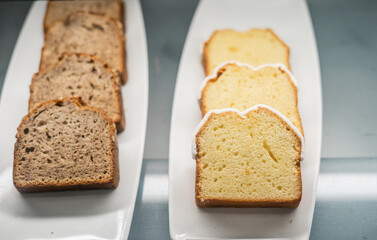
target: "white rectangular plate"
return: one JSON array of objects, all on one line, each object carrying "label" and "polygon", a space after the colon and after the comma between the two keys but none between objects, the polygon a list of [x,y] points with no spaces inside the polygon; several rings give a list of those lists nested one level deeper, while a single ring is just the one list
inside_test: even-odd
[{"label": "white rectangular plate", "polygon": [[[311,21],[306,2],[302,0],[236,0],[232,1],[222,0],[207,0],[200,2],[194,17],[187,37],[180,64],[176,85],[171,128],[169,166],[169,206],[170,234],[173,239],[194,239],[243,238],[308,239],[310,231],[315,202],[317,179],[319,170],[322,123],[322,104],[320,72],[316,44]],[[194,202],[195,190],[195,162],[191,156],[191,146],[195,129],[201,119],[200,109],[197,101],[200,83],[205,78],[201,60],[201,46],[215,30],[228,28],[242,31],[254,28],[271,28],[291,49],[290,60],[292,71],[299,83],[299,108],[306,138],[305,151],[305,158],[302,163],[303,196],[298,209],[237,209],[233,208],[199,209]]]},{"label": "white rectangular plate", "polygon": [[12,175],[13,152],[16,130],[23,116],[27,114],[29,91],[29,86],[33,73],[37,72],[43,43],[43,32],[42,25],[46,6],[46,2],[35,2],[29,12],[19,37],[10,62],[1,97],[0,108],[0,232],[0,239],[127,239],[131,223],[138,186],[143,155],[146,126],[148,98],[148,68],[147,49],[144,24],[139,1],[135,0],[126,1],[125,15],[126,21],[128,82],[122,89],[126,120],[126,130],[118,135],[119,147],[120,181],[117,190],[99,190],[28,194],[19,194],[12,184]]}]

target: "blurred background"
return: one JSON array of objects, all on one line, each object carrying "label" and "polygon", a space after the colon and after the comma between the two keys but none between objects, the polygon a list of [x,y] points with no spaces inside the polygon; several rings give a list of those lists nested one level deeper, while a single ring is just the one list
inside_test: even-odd
[{"label": "blurred background", "polygon": [[[309,0],[308,4],[316,37],[320,61],[323,98],[323,128],[321,168],[319,177],[317,199],[310,239],[377,239],[377,26],[377,1],[369,0]],[[168,210],[168,158],[171,111],[175,84],[180,58],[187,32],[198,2],[197,0],[141,0],[147,36],[149,61],[149,103],[148,122],[143,167],[130,235],[130,239],[169,239]],[[1,89],[16,40],[32,2],[27,1],[0,2],[0,89]],[[152,197],[155,201],[150,201],[150,194],[158,194]]]}]

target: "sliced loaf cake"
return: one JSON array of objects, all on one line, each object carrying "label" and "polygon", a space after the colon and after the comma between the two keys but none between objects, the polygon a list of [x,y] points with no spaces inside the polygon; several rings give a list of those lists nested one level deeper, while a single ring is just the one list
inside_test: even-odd
[{"label": "sliced loaf cake", "polygon": [[93,13],[106,15],[119,22],[123,23],[123,2],[120,0],[97,0],[85,1],[81,0],[67,1],[50,1],[48,3],[45,17],[44,22],[44,27],[45,31],[56,21],[61,20],[65,21],[72,12],[79,11],[89,12]]},{"label": "sliced loaf cake", "polygon": [[105,16],[81,12],[77,12],[70,15],[67,22],[59,21],[55,22],[48,30],[45,35],[45,43],[42,52],[40,67],[40,72],[55,64],[59,61],[60,56],[65,52],[85,53],[99,57],[102,61],[118,71],[122,77],[122,82],[125,83],[126,79],[125,57],[124,44],[124,37],[121,28],[121,23],[113,20]]},{"label": "sliced loaf cake", "polygon": [[297,106],[297,90],[296,81],[287,69],[282,65],[263,65],[255,69],[249,65],[233,62],[227,62],[218,67],[215,74],[208,77],[203,81],[201,92],[201,108],[203,116],[211,110],[226,108],[235,108],[241,111],[258,104],[262,104],[270,106],[278,110],[283,114],[303,133],[301,121]]},{"label": "sliced loaf cake", "polygon": [[300,163],[303,138],[301,134],[287,118],[277,111],[267,106],[260,105],[248,109],[243,112],[233,109],[214,110],[208,113],[199,125],[195,140],[196,172],[196,204],[200,207],[297,207],[301,201],[302,189]]},{"label": "sliced loaf cake", "polygon": [[30,87],[29,110],[39,104],[48,100],[57,99],[67,97],[81,97],[86,104],[103,109],[109,118],[113,120],[116,125],[118,133],[122,132],[125,127],[125,121],[120,86],[120,77],[112,69],[108,67],[97,58],[86,54],[81,54],[65,53],[56,65],[49,68],[34,75]]},{"label": "sliced loaf cake", "polygon": [[117,187],[119,180],[118,153],[116,130],[114,124],[101,109],[82,105],[81,99],[76,98],[67,98],[60,100],[53,100],[42,103],[30,111],[23,119],[18,128],[14,152],[13,180],[16,188],[21,192],[35,192],[101,188],[113,188]]},{"label": "sliced loaf cake", "polygon": [[220,64],[226,61],[237,61],[249,64],[255,67],[265,64],[273,64],[280,63],[284,65],[289,69],[289,48],[271,29],[252,29],[248,31],[241,32],[233,30],[219,30],[214,32],[208,41],[204,44],[203,55],[203,59],[206,75],[211,75],[216,67]]}]

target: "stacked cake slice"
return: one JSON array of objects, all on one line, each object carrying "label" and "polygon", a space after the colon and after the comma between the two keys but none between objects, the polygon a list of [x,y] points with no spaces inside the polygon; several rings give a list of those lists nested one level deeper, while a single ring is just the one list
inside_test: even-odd
[{"label": "stacked cake slice", "polygon": [[200,100],[203,116],[210,110],[225,108],[235,108],[242,111],[257,104],[262,104],[270,106],[278,110],[283,114],[302,132],[301,122],[297,106],[297,84],[295,79],[283,65],[264,65],[254,68],[249,65],[236,62],[226,62],[217,68],[216,74],[205,79],[201,92],[201,100]]},{"label": "stacked cake slice", "polygon": [[254,29],[244,32],[239,32],[231,30],[216,31],[204,45],[203,57],[206,75],[213,73],[202,82],[200,102],[203,118],[197,129],[195,140],[194,151],[196,162],[196,203],[200,207],[297,207],[301,201],[302,189],[300,163],[304,143],[303,130],[297,104],[297,82],[288,69],[289,48],[271,30]]},{"label": "stacked cake slice", "polygon": [[67,98],[60,100],[53,100],[42,103],[29,112],[23,119],[18,128],[14,154],[14,166],[13,177],[16,188],[21,192],[36,192],[81,189],[104,188],[115,188],[119,181],[118,158],[118,151],[116,135],[116,130],[114,124],[101,109],[92,107],[84,106],[80,99],[74,98]]},{"label": "stacked cake slice", "polygon": [[249,64],[255,67],[265,64],[273,64],[280,63],[284,65],[289,69],[289,48],[271,29],[252,29],[244,32],[240,32],[233,30],[223,30],[215,31],[210,38],[204,45],[203,54],[203,58],[206,75],[211,75],[217,66],[226,61],[237,61]]},{"label": "stacked cake slice", "polygon": [[36,105],[45,101],[67,97],[81,97],[86,104],[97,107],[102,108],[109,117],[113,120],[117,127],[118,133],[123,131],[125,126],[125,122],[123,110],[122,98],[119,85],[120,81],[119,76],[96,57],[85,54],[80,54],[66,53],[55,66],[49,68],[34,75],[30,88],[30,93],[29,108],[31,109]]},{"label": "stacked cake slice", "polygon": [[124,39],[121,24],[106,16],[81,12],[76,12],[69,15],[67,21],[55,21],[47,31],[45,35],[45,43],[43,48],[40,66],[40,70],[44,70],[48,67],[57,63],[62,54],[66,52],[85,53],[97,56],[111,67],[117,70],[121,75],[124,84],[126,81],[126,75],[124,53]]},{"label": "stacked cake slice", "polygon": [[123,2],[119,0],[104,0],[84,1],[77,0],[73,1],[49,1],[44,22],[44,29],[45,33],[39,72],[34,75],[30,87],[29,112],[23,119],[18,129],[14,153],[14,161],[13,176],[14,184],[20,192],[33,192],[84,189],[113,188],[117,187],[119,180],[117,134],[123,131],[125,127],[125,121],[121,88],[127,79],[124,41],[123,12]]},{"label": "stacked cake slice", "polygon": [[250,108],[243,112],[228,109],[210,112],[203,121],[203,125],[196,134],[197,165],[196,188],[196,203],[200,207],[297,207],[301,198],[301,179],[300,166],[301,152],[303,139],[299,131],[287,121],[285,117],[272,108],[263,105]]},{"label": "stacked cake slice", "polygon": [[123,4],[121,0],[85,0],[81,0],[69,1],[67,4],[67,1],[58,1],[49,1],[44,21],[44,27],[45,31],[56,21],[65,21],[69,15],[73,12],[80,11],[93,13],[106,15],[119,22],[123,22]]}]

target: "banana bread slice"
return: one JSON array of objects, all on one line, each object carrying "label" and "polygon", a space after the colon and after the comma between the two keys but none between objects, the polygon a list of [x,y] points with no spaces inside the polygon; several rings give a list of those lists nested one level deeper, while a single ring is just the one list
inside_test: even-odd
[{"label": "banana bread slice", "polygon": [[243,112],[233,109],[214,110],[208,113],[202,121],[196,136],[196,190],[196,205],[202,207],[297,207],[301,201],[302,189],[300,163],[303,138],[301,134],[285,116],[268,106],[259,105],[248,109]]},{"label": "banana bread slice", "polygon": [[48,30],[45,35],[45,41],[42,53],[40,65],[40,72],[48,68],[48,67],[57,63],[61,55],[65,52],[73,52],[90,54],[98,57],[110,66],[118,71],[122,77],[122,83],[126,82],[125,54],[124,45],[124,38],[121,27],[121,23],[113,20],[106,16],[81,12],[76,12],[71,14],[66,22],[60,21],[56,21]]},{"label": "banana bread slice", "polygon": [[53,100],[42,103],[30,111],[23,119],[18,128],[14,152],[13,182],[19,192],[38,192],[83,189],[116,188],[119,182],[118,147],[115,125],[102,110],[84,105],[79,98],[66,98],[61,100]]},{"label": "banana bread slice", "polygon": [[73,12],[78,11],[82,11],[106,15],[122,23],[124,19],[123,14],[123,1],[119,0],[99,0],[84,1],[80,0],[68,1],[50,1],[48,3],[46,13],[44,20],[44,30],[46,31],[55,21],[62,20],[66,20],[69,15]]},{"label": "banana bread slice", "polygon": [[205,42],[203,50],[203,60],[205,71],[207,76],[213,74],[214,69],[220,64],[226,61],[237,61],[249,64],[254,67],[265,64],[273,64],[280,63],[284,65],[290,70],[289,61],[289,48],[271,29],[253,29],[243,32],[228,29],[225,30],[221,30],[215,31],[207,42]]},{"label": "banana bread slice", "polygon": [[56,65],[34,75],[30,87],[29,110],[38,104],[49,100],[67,97],[81,97],[84,102],[90,106],[98,107],[103,109],[107,115],[116,125],[118,133],[124,130],[125,125],[125,121],[120,86],[120,77],[110,68],[103,63],[96,57],[85,54],[66,53],[62,56],[60,61]]}]

